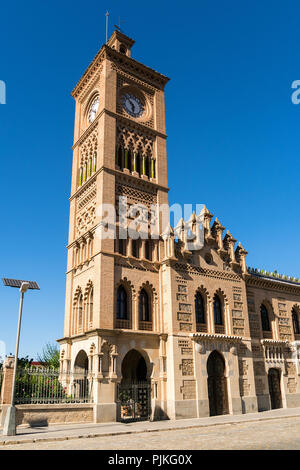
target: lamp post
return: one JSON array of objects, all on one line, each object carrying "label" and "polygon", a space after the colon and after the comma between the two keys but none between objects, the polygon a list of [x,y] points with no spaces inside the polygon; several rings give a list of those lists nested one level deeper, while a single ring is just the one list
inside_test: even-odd
[{"label": "lamp post", "polygon": [[11,436],[16,435],[16,420],[15,397],[15,390],[17,367],[20,335],[21,323],[22,316],[23,302],[25,292],[29,289],[39,289],[38,283],[31,281],[24,281],[4,278],[3,282],[5,286],[14,287],[19,287],[20,293],[21,293],[20,297],[19,312],[16,343],[15,358],[13,374],[12,390],[11,395],[11,403],[7,410],[3,430],[3,435]]}]

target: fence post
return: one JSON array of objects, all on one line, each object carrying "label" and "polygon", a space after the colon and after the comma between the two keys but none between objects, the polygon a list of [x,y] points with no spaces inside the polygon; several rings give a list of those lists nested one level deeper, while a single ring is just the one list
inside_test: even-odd
[{"label": "fence post", "polygon": [[0,401],[2,409],[1,417],[0,421],[0,425],[4,424],[7,409],[11,404],[12,385],[13,381],[13,372],[15,359],[14,356],[7,356],[4,361],[3,366],[3,379],[2,383]]}]

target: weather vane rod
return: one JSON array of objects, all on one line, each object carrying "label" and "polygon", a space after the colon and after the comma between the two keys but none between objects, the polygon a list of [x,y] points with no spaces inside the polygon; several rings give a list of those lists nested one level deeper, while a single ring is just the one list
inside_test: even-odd
[{"label": "weather vane rod", "polygon": [[115,28],[120,32],[121,32],[121,23],[123,23],[126,21],[121,20],[120,16],[117,18],[119,19],[119,23],[118,25],[114,25]]}]

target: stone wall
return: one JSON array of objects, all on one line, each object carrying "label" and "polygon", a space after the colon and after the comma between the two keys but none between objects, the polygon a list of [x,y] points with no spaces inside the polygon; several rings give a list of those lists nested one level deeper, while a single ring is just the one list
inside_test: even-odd
[{"label": "stone wall", "polygon": [[[46,426],[49,424],[84,423],[93,423],[93,404],[72,404],[68,405],[64,404],[43,404],[35,405],[32,404],[28,405],[16,405],[17,412],[16,423],[17,425],[42,426]],[[2,416],[6,411],[6,405],[0,405],[0,422],[4,423],[4,416]]]}]

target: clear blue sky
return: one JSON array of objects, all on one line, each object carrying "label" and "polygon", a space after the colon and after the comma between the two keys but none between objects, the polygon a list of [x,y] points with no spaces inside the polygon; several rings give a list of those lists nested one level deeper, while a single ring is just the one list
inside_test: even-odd
[{"label": "clear blue sky", "polygon": [[[291,103],[291,83],[300,78],[300,6],[298,1],[209,0],[189,2],[169,1],[60,1],[21,0],[2,3],[0,36],[1,52],[0,77],[7,84],[7,105],[0,105],[1,205],[1,276],[38,280],[42,291],[28,293],[25,300],[20,354],[35,356],[46,342],[63,336],[66,254],[73,132],[74,104],[70,92],[105,40],[105,10],[110,11],[110,34],[119,15],[125,20],[123,31],[136,40],[132,53],[134,58],[171,77],[166,92],[170,202],[205,203],[211,211],[249,251],[247,264],[300,277],[299,230],[299,203],[300,107]],[[0,340],[6,341],[8,353],[14,350],[18,302],[18,290],[0,286]]]}]

